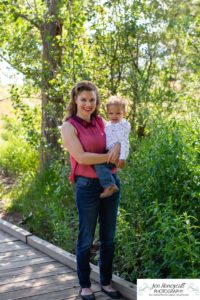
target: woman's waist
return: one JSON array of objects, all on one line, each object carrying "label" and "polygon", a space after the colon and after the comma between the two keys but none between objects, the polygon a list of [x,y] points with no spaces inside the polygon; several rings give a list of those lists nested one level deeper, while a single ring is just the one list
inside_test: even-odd
[{"label": "woman's waist", "polygon": [[[77,164],[77,166],[75,170],[75,176],[79,176],[93,179],[97,179],[97,175],[93,165],[83,165]],[[117,169],[116,168],[112,169],[112,171],[113,174],[116,173]]]},{"label": "woman's waist", "polygon": [[80,176],[90,178],[97,178],[97,176],[93,166],[91,165],[85,165],[77,164],[77,166],[75,170],[75,176]]},{"label": "woman's waist", "polygon": [[[86,187],[92,186],[102,188],[100,183],[99,178],[94,178],[82,176],[76,175],[75,178],[75,184],[79,186],[85,187],[88,186]],[[113,176],[116,180],[116,181],[120,181],[119,180],[117,173],[114,173]]]}]

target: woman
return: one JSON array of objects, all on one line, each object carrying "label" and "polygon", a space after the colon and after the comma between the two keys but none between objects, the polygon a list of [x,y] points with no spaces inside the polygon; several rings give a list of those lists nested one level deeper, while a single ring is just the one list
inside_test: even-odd
[{"label": "woman", "polygon": [[[79,232],[77,246],[77,271],[81,289],[80,294],[83,300],[94,300],[95,296],[91,289],[89,260],[90,258],[90,249],[92,245],[96,226],[98,219],[99,225],[100,251],[100,259],[99,263],[100,271],[100,280],[102,291],[114,299],[119,299],[121,295],[111,287],[112,270],[112,266],[114,251],[114,239],[119,201],[119,191],[107,198],[100,199],[100,195],[103,190],[98,179],[93,165],[107,162],[116,163],[119,158],[120,146],[116,145],[108,154],[105,150],[106,144],[104,129],[104,121],[98,114],[98,109],[100,102],[99,95],[96,86],[92,83],[88,81],[81,81],[72,88],[71,95],[71,101],[68,107],[68,114],[63,124],[61,129],[63,144],[68,150],[70,154],[71,168],[70,180],[75,183],[75,196],[79,219]],[[116,185],[120,188],[120,183],[114,168],[113,173]]]}]

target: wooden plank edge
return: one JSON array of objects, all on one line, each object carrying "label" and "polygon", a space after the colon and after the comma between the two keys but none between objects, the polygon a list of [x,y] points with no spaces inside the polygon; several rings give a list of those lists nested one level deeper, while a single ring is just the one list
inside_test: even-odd
[{"label": "wooden plank edge", "polygon": [[[126,298],[130,300],[136,300],[137,298],[137,285],[134,284],[121,278],[118,276],[113,274],[112,277],[112,285],[116,290],[120,291],[122,295]],[[96,281],[99,282],[99,269],[96,265],[90,264],[91,268],[91,278]]]},{"label": "wooden plank edge", "polygon": [[[46,254],[60,262],[68,266],[74,270],[76,270],[76,260],[75,255],[72,254],[56,246],[33,235],[29,232],[0,218],[0,229],[18,238],[22,241]],[[137,299],[137,290],[136,285],[131,283],[115,275],[113,275],[112,279],[113,287],[120,291],[124,297],[130,300],[134,300]],[[91,279],[99,283],[99,268],[92,264],[90,264],[91,268]]]},{"label": "wooden plank edge", "polygon": [[8,233],[13,236],[26,243],[27,243],[27,238],[28,236],[32,236],[32,234],[24,229],[19,227],[4,220],[0,218],[0,229],[5,232]]},{"label": "wooden plank edge", "polygon": [[[27,238],[27,243],[31,246],[52,257],[58,261],[64,264],[65,264],[75,270],[76,270],[77,266],[76,265],[76,256],[52,244],[37,237],[33,235],[28,237]],[[113,275],[112,280],[113,287],[114,287],[121,292],[124,297],[130,300],[134,300],[137,299],[137,287],[136,285],[121,278],[115,275]],[[99,283],[99,279],[100,277],[99,273],[99,269],[96,265],[90,264],[91,268],[91,279]]]},{"label": "wooden plank edge", "polygon": [[74,270],[76,270],[76,260],[74,255],[42,239],[36,236],[32,235],[32,236],[27,237],[27,243],[34,248],[50,256],[60,262],[68,266]]}]

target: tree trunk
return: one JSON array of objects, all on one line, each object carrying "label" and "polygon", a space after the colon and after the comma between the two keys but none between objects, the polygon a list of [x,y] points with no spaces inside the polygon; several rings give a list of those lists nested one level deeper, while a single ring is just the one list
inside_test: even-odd
[{"label": "tree trunk", "polygon": [[44,22],[41,26],[40,30],[42,39],[43,47],[42,62],[43,62],[41,95],[42,93],[42,120],[41,129],[42,133],[41,150],[41,170],[43,170],[45,166],[49,166],[52,161],[57,158],[60,152],[61,148],[58,142],[59,135],[59,131],[58,126],[61,125],[63,114],[64,103],[63,102],[63,96],[53,88],[57,82],[56,77],[58,73],[62,63],[62,49],[59,43],[59,39],[62,34],[62,24],[58,17],[58,1],[54,0],[48,0],[47,3],[47,10],[46,14],[44,18]]}]

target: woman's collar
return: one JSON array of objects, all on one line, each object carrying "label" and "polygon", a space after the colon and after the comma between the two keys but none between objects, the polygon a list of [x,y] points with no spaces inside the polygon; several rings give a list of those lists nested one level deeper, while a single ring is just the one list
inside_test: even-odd
[{"label": "woman's collar", "polygon": [[94,116],[91,117],[91,121],[89,122],[86,121],[79,117],[79,116],[76,115],[72,117],[73,119],[84,127],[86,128],[90,126],[94,126],[96,125],[96,121]]}]

